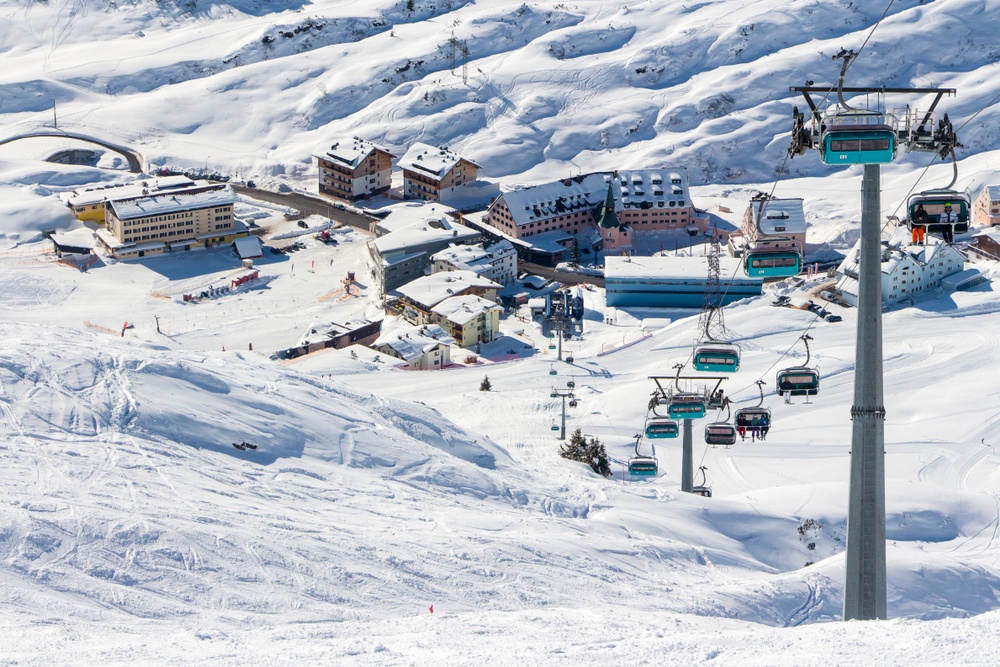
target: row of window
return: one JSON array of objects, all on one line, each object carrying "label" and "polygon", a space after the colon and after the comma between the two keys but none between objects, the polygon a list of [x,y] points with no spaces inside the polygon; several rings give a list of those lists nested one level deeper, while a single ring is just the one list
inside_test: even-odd
[{"label": "row of window", "polygon": [[[685,207],[686,205],[685,200],[669,200],[669,207]],[[625,202],[621,205],[625,208],[642,208],[642,202]],[[662,208],[666,206],[666,202],[661,200],[656,202],[656,207]]]},{"label": "row of window", "polygon": [[194,221],[192,220],[185,221],[140,227],[135,229],[127,229],[127,227],[131,227],[147,221],[126,221],[125,224],[126,229],[124,230],[126,234],[130,233],[141,233],[149,231],[153,231],[181,227],[190,227],[194,225]]},{"label": "row of window", "polygon": [[323,174],[324,178],[322,180],[324,184],[348,185],[352,182],[352,178],[337,172],[332,172],[324,171]]},{"label": "row of window", "polygon": [[151,240],[158,240],[176,236],[189,236],[188,232],[185,230],[170,230],[170,231],[157,234],[145,234],[141,235],[135,234],[125,234],[123,241],[126,242],[131,242]]},{"label": "row of window", "polygon": [[436,179],[433,179],[408,171],[404,173],[404,178],[412,183],[410,184],[418,182],[430,184],[434,185],[438,185],[440,181]]},{"label": "row of window", "polygon": [[416,191],[421,191],[432,195],[436,195],[439,191],[439,187],[432,187],[421,184],[422,183],[410,182],[410,188],[411,192],[415,190]]},{"label": "row of window", "polygon": [[187,212],[151,217],[123,221],[124,226],[134,226],[136,225],[162,222],[174,220],[184,220],[193,219],[194,215],[192,211],[187,211]]}]

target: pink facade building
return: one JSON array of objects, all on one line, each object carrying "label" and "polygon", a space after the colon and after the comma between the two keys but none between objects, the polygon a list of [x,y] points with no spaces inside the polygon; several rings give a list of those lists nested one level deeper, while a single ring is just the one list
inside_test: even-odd
[{"label": "pink facade building", "polygon": [[527,239],[546,232],[561,231],[573,235],[598,233],[604,248],[610,250],[631,248],[633,232],[676,229],[705,231],[708,217],[699,218],[689,196],[687,178],[683,171],[668,169],[644,169],[586,174],[504,193],[490,206],[484,221],[512,238]]}]

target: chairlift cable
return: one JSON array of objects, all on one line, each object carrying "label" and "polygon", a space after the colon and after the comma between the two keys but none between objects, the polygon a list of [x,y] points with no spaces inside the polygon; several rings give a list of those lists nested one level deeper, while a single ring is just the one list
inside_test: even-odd
[{"label": "chairlift cable", "polygon": [[960,126],[955,131],[956,134],[979,115],[983,111],[991,106],[998,100],[1000,100],[1000,93],[998,93],[990,102],[983,106],[974,114]]},{"label": "chairlift cable", "polygon": [[[797,344],[801,336],[794,340],[792,344],[759,376],[757,380],[750,384],[743,387],[735,392],[737,394],[746,390],[763,380],[765,376],[769,376],[771,372],[791,351]],[[806,327],[801,335],[807,335],[809,331],[820,318],[819,315],[814,313],[814,318]]]},{"label": "chairlift cable", "polygon": [[699,462],[699,466],[703,465],[704,462],[707,456],[708,451],[712,448],[707,444],[706,444],[700,461]]},{"label": "chairlift cable", "polygon": [[890,0],[882,15],[869,32],[868,36],[865,39],[861,46],[855,54],[854,58],[847,65],[844,69],[845,75],[847,70],[861,52],[865,47],[882,21],[887,15],[895,0]]}]

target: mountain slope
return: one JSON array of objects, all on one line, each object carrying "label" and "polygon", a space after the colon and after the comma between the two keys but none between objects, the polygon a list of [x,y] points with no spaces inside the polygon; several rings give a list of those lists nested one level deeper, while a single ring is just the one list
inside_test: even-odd
[{"label": "mountain slope", "polygon": [[[111,135],[142,150],[154,165],[210,166],[242,177],[313,178],[312,151],[343,136],[362,135],[400,152],[417,140],[451,147],[483,164],[487,177],[536,180],[575,171],[668,164],[688,167],[693,183],[769,182],[781,168],[793,175],[825,173],[816,160],[784,161],[792,107],[804,102],[787,88],[807,81],[835,83],[838,68],[829,57],[841,49],[866,47],[848,74],[848,85],[956,87],[960,96],[941,105],[959,126],[976,117],[961,137],[966,155],[997,149],[997,91],[993,76],[1000,53],[991,39],[999,19],[978,0],[897,1],[872,34],[885,7],[840,0],[833,2],[746,3],[732,0],[686,4],[667,1],[580,3],[472,2],[416,0],[410,12],[402,2],[358,3],[329,2],[153,3],[108,4],[73,0],[64,7],[27,2],[7,14],[14,28],[2,42],[10,66],[0,81],[0,113],[19,129],[52,123],[52,99],[57,100],[60,126]],[[890,96],[889,107],[926,106],[930,98]],[[928,156],[904,157],[898,169],[924,167]]]}]

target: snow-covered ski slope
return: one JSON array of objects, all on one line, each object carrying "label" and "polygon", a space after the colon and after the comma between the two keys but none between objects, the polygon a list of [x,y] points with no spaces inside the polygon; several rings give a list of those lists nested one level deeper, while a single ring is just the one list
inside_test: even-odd
[{"label": "snow-covered ski slope", "polygon": [[[727,309],[726,322],[744,352],[742,369],[724,388],[740,407],[757,403],[755,380],[804,359],[796,338],[808,328],[824,384],[810,404],[767,396],[775,421],[767,441],[695,451],[716,494],[711,500],[679,493],[679,444],[657,442],[662,476],[634,483],[603,479],[557,456],[551,388],[573,378],[580,401],[567,424],[603,440],[614,459],[627,459],[653,385],[647,376],[670,374],[697,337],[695,320],[681,318],[641,340],[640,328],[625,312],[606,325],[602,294],[588,292],[584,342],[573,341],[574,365],[555,364],[545,349],[523,361],[410,375],[332,350],[280,365],[266,355],[293,343],[310,323],[379,315],[374,302],[323,300],[348,270],[366,276],[361,234],[261,263],[262,285],[215,301],[185,306],[180,295],[229,278],[239,265],[223,251],[92,266],[86,273],[56,264],[38,230],[72,226],[58,192],[114,176],[107,171],[37,163],[53,144],[40,140],[0,146],[0,393],[0,662],[7,664],[741,664],[995,664],[1000,590],[1000,397],[997,299],[992,288],[926,298],[884,317],[889,622],[836,624],[841,611],[855,314],[833,324],[756,299]],[[428,2],[264,2],[91,2],[4,3],[0,111],[5,137],[50,124],[54,97],[60,126],[136,148],[154,165],[206,167],[269,183],[314,188],[311,151],[354,133],[401,150],[415,140],[450,146],[484,165],[484,174],[513,182],[544,180],[580,170],[687,165],[699,207],[719,201],[739,212],[756,189],[769,189],[785,151],[793,85],[834,80],[830,54],[862,43],[885,5],[865,2]],[[996,11],[984,2],[897,0],[850,73],[852,85],[936,85],[960,89],[943,104],[962,131],[960,189],[996,181]],[[812,241],[844,246],[857,237],[858,170],[831,172],[813,155],[792,160],[776,194],[805,197]],[[906,156],[884,170],[882,213],[892,213],[931,158]],[[463,84],[461,49],[451,72],[451,34],[470,50]],[[125,338],[83,325],[85,321],[113,329],[133,322]],[[951,177],[943,164],[930,170],[925,185]],[[241,452],[230,444],[245,440],[260,448]],[[494,391],[477,391],[487,373]]]},{"label": "snow-covered ski slope", "polygon": [[[0,327],[0,430],[5,482],[0,488],[0,585],[4,592],[0,653],[15,664],[144,661],[237,665],[253,658],[365,664],[484,663],[584,664],[686,662],[711,655],[722,664],[788,664],[819,655],[830,664],[862,664],[874,652],[894,651],[890,664],[978,663],[996,638],[999,545],[997,541],[1000,385],[988,370],[1000,360],[995,334],[1000,313],[991,289],[934,297],[885,316],[887,508],[890,615],[897,620],[860,625],[835,623],[841,608],[852,385],[854,312],[834,324],[757,299],[727,309],[727,326],[744,350],[742,369],[725,386],[738,407],[757,403],[755,380],[804,360],[796,337],[808,329],[823,377],[822,395],[790,405],[768,394],[775,422],[766,442],[742,443],[728,450],[696,446],[696,463],[707,466],[714,499],[679,493],[679,442],[657,441],[662,476],[637,483],[600,479],[585,466],[560,459],[551,426],[560,406],[549,390],[573,379],[580,402],[567,423],[601,439],[617,461],[628,457],[656,376],[688,357],[697,318],[682,318],[644,338],[623,311],[616,326],[604,324],[601,292],[586,292],[585,339],[571,342],[574,364],[558,363],[544,351],[523,361],[409,374],[341,351],[326,351],[280,365],[247,348],[241,328],[260,341],[268,322],[300,319],[329,283],[282,260],[261,264],[270,280],[260,288],[196,306],[162,298],[166,275],[182,284],[191,256],[94,266],[85,274],[55,263],[35,241],[0,254],[3,323]],[[361,252],[365,240],[358,234],[333,250],[315,241],[293,260],[303,266]],[[125,338],[82,325],[133,321]],[[341,320],[355,312],[351,301],[322,308],[328,319]],[[225,263],[225,254],[213,250],[202,261]],[[237,451],[232,442],[257,443],[257,451]],[[494,390],[477,391],[485,373]]]}]

